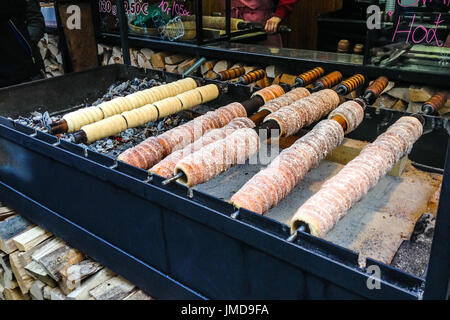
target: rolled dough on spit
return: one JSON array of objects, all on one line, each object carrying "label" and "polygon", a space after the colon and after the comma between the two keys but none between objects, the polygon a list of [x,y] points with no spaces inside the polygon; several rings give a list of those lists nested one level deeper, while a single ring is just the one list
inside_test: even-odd
[{"label": "rolled dough on spit", "polygon": [[357,157],[350,162],[337,174],[325,182],[317,193],[305,202],[294,215],[291,221],[291,228],[294,232],[300,225],[307,225],[312,235],[324,237],[358,200],[362,198],[394,165],[397,161],[410,152],[414,143],[419,139],[423,132],[422,124],[416,117],[404,116],[397,121],[384,133],[379,136],[373,143],[366,146]]},{"label": "rolled dough on spit", "polygon": [[138,108],[151,103],[197,88],[197,84],[195,80],[191,78],[186,78],[171,83],[151,88],[136,92],[125,97],[118,97],[106,102],[104,102],[96,106],[81,109],[64,115],[63,118],[67,123],[69,133],[80,130],[84,126],[90,124],[123,112]]}]

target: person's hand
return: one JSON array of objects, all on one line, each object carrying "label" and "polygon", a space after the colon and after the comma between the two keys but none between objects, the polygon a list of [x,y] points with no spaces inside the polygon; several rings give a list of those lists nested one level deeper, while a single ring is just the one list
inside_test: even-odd
[{"label": "person's hand", "polygon": [[281,21],[282,21],[280,17],[275,16],[269,19],[268,19],[265,25],[265,31],[270,34],[276,33],[278,29],[278,27]]}]

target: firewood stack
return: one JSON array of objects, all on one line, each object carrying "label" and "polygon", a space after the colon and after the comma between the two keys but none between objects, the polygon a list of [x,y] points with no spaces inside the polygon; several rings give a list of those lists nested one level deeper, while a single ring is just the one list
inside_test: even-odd
[{"label": "firewood stack", "polygon": [[62,63],[62,58],[61,53],[58,46],[58,37],[54,35],[49,34],[45,34],[43,38],[38,42],[38,48],[41,54],[43,61],[44,61],[46,77],[48,78],[63,75],[64,71]]},{"label": "firewood stack", "polygon": [[[376,106],[386,108],[413,113],[417,113],[421,111],[422,105],[440,91],[438,88],[426,86],[402,84],[395,84],[391,82],[388,87],[376,102]],[[438,111],[439,116],[450,117],[450,98]]]},{"label": "firewood stack", "polygon": [[76,249],[70,247],[63,241],[42,228],[31,223],[9,208],[0,204],[0,300],[137,300],[149,300],[153,299],[129,282],[98,263],[93,261]]},{"label": "firewood stack", "polygon": [[[130,56],[132,65],[140,68],[157,70],[180,74],[186,72],[196,61],[195,57],[180,53],[166,52],[157,52],[147,48],[140,49],[130,48]],[[201,76],[210,79],[215,79],[218,73],[230,69],[241,67],[245,68],[246,73],[261,67],[246,65],[243,63],[224,60],[208,60],[201,65],[194,75]],[[100,44],[98,46],[98,55],[102,66],[113,64],[123,64],[123,57],[121,48],[117,46],[111,46]],[[272,84],[275,78],[279,77],[281,70],[274,66],[262,67],[266,72],[267,78],[259,81],[255,84],[262,88]],[[235,82],[238,78],[230,80]]]}]

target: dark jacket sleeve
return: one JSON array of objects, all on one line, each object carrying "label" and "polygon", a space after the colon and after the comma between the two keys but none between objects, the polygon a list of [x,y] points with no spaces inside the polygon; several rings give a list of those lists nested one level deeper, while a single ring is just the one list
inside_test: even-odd
[{"label": "dark jacket sleeve", "polygon": [[1,0],[0,3],[0,21],[5,21],[9,19],[23,15],[23,13],[26,9],[26,0]]},{"label": "dark jacket sleeve", "polygon": [[28,3],[26,11],[26,21],[28,30],[31,40],[35,43],[39,42],[39,40],[43,37],[45,30],[45,23],[44,18],[40,9],[39,1],[35,0],[28,0]]},{"label": "dark jacket sleeve", "polygon": [[274,14],[274,16],[276,16],[282,19],[283,20],[293,11],[294,7],[294,6],[298,0],[279,0],[278,5]]}]

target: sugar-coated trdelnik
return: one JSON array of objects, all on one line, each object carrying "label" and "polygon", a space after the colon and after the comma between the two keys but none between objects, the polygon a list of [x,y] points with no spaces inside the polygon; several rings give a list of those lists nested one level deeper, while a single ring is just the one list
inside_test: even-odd
[{"label": "sugar-coated trdelnik", "polygon": [[239,103],[232,103],[213,111],[211,111],[180,126],[172,129],[156,137],[150,137],[138,145],[123,152],[118,158],[119,160],[143,169],[149,169],[160,161],[165,157],[173,152],[183,148],[202,137],[207,132],[214,129],[222,128],[235,118],[243,117],[247,117],[247,113],[244,107]]},{"label": "sugar-coated trdelnik", "polygon": [[237,130],[245,128],[254,128],[255,126],[252,120],[246,117],[243,117],[234,119],[224,127],[219,129],[214,129],[208,132],[199,139],[182,149],[172,153],[154,166],[149,171],[152,173],[157,174],[163,177],[168,178],[174,175],[174,171],[177,164],[180,161],[184,158],[193,153],[212,143],[223,139]]},{"label": "sugar-coated trdelnik", "polygon": [[[242,207],[257,213],[262,214],[266,212],[276,205],[289,194],[298,183],[302,180],[309,170],[318,166],[321,161],[335,148],[342,143],[344,136],[344,130],[338,122],[332,119],[328,119],[320,122],[307,134],[298,140],[290,147],[284,150],[272,161],[268,167],[262,170],[249,180],[229,201],[237,207]],[[352,101],[348,101],[340,105],[336,110],[346,121],[351,123],[352,130],[356,128],[363,120],[363,116],[353,116],[364,114],[364,111],[361,105]]]},{"label": "sugar-coated trdelnik", "polygon": [[265,118],[265,122],[271,120],[275,121],[278,123],[280,130],[280,135],[285,136],[289,136],[294,134],[302,128],[311,124],[319,120],[338,106],[340,101],[339,97],[335,91],[329,89],[325,89],[318,92],[314,93],[309,96],[299,100],[274,112]]},{"label": "sugar-coated trdelnik", "polygon": [[294,215],[291,221],[292,230],[296,230],[301,225],[307,225],[312,235],[321,237],[325,236],[356,202],[362,198],[394,165],[398,161],[404,156],[409,153],[413,145],[422,135],[422,124],[416,117],[404,116],[397,121],[384,133],[379,136],[373,143],[366,146],[357,157],[350,162],[337,174],[325,182],[317,193],[305,202]]}]

